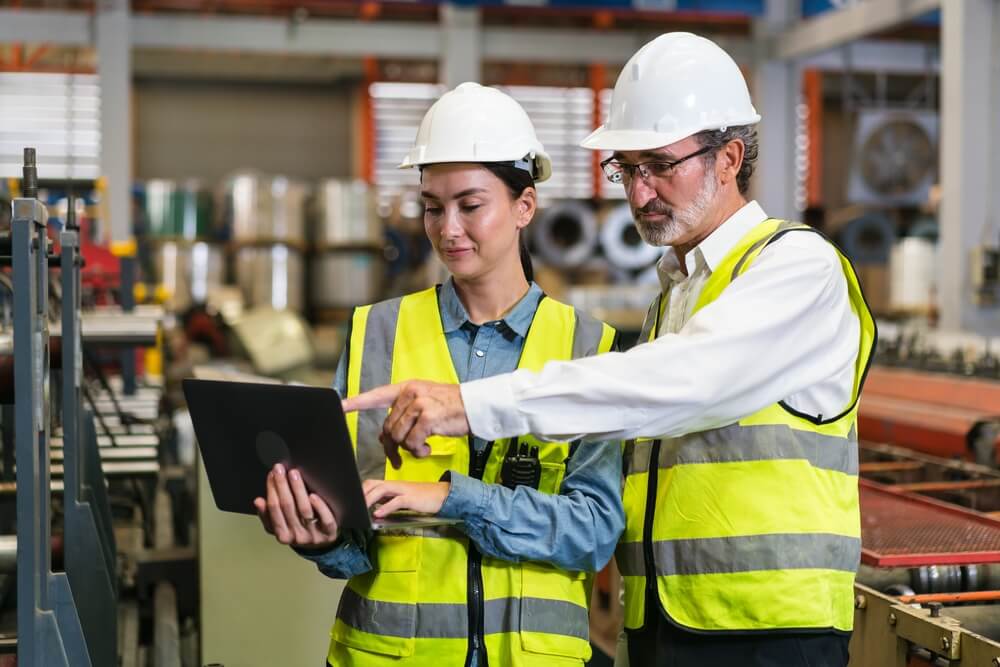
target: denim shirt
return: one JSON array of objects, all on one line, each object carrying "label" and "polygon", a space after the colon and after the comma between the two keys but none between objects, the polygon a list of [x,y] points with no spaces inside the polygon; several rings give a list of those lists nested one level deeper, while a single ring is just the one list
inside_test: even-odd
[{"label": "denim shirt", "polygon": [[[496,484],[489,484],[455,471],[450,471],[450,491],[438,514],[444,517],[463,519],[459,527],[484,555],[513,562],[544,561],[570,571],[597,571],[609,561],[625,524],[621,495],[621,451],[617,442],[582,441],[569,460],[559,494],[548,494],[521,485],[512,489]],[[440,287],[439,302],[443,329],[457,376],[463,382],[512,371],[517,367],[523,345],[543,291],[533,282],[528,292],[502,319],[480,325],[472,324],[450,278]],[[372,566],[366,550],[370,534],[354,532],[345,536],[331,549],[321,553],[297,551],[304,557],[315,562],[322,573],[333,578],[348,578],[368,572]],[[343,395],[346,387],[346,369],[342,355],[333,387]],[[474,436],[472,445],[479,451],[488,443]]]}]

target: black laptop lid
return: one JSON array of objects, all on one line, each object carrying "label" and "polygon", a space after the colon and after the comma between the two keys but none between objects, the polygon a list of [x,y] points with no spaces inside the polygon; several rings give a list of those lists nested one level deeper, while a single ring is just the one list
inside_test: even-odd
[{"label": "black laptop lid", "polygon": [[266,476],[276,462],[299,470],[309,491],[316,493],[333,509],[341,528],[368,528],[370,523],[340,398],[332,388],[194,379],[184,379],[183,386],[203,462],[216,504],[220,510],[255,515],[254,498],[266,496]]}]

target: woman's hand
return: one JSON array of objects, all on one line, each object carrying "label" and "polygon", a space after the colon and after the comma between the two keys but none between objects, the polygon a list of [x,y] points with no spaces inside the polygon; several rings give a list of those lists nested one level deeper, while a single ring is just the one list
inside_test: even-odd
[{"label": "woman's hand", "polygon": [[374,517],[383,518],[396,511],[407,510],[427,514],[436,514],[441,508],[450,491],[450,482],[415,482],[376,480],[370,479],[363,482],[366,504],[369,508],[379,502],[386,501],[373,512]]},{"label": "woman's hand", "polygon": [[276,464],[267,477],[267,499],[259,497],[254,500],[254,505],[265,530],[275,536],[280,543],[301,548],[314,549],[331,546],[338,539],[338,526],[335,516],[327,504],[317,495],[308,492],[299,472],[293,469],[286,474],[283,464]]}]

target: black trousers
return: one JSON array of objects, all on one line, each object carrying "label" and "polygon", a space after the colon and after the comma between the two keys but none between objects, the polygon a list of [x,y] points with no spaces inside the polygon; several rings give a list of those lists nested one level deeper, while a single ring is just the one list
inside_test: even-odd
[{"label": "black trousers", "polygon": [[652,601],[647,603],[645,628],[628,632],[628,648],[630,667],[710,667],[736,665],[743,667],[846,667],[849,657],[848,653],[849,635],[831,632],[817,633],[782,633],[741,635],[703,634],[686,631],[667,621],[654,596]]}]

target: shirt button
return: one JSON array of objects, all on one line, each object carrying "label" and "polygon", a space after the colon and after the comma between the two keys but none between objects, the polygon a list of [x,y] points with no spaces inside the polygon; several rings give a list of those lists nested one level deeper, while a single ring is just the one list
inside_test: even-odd
[{"label": "shirt button", "polygon": [[485,353],[481,350],[477,350],[479,349],[475,350],[475,355],[480,358],[484,356]]}]

